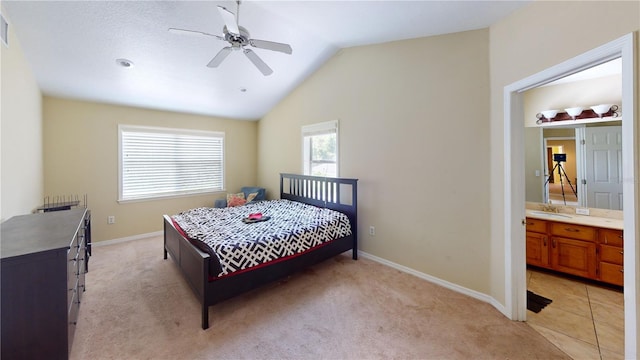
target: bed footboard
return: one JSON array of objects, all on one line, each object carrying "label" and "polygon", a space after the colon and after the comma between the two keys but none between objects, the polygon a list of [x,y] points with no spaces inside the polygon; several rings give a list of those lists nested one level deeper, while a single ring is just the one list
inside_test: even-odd
[{"label": "bed footboard", "polygon": [[208,274],[210,255],[196,248],[187,239],[186,240],[174,226],[172,221],[168,215],[164,215],[164,259],[167,259],[167,252],[176,264],[199,300],[202,306],[202,329],[208,328],[208,306],[206,296],[206,289],[208,281]]}]

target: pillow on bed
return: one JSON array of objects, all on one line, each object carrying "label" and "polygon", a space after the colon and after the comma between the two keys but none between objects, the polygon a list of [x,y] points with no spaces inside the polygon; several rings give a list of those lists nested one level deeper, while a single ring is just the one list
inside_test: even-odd
[{"label": "pillow on bed", "polygon": [[246,186],[241,188],[241,191],[245,194],[245,198],[248,198],[250,194],[255,193],[257,193],[257,196],[252,200],[255,201],[261,201],[266,200],[266,189],[261,187],[251,186]]},{"label": "pillow on bed", "polygon": [[227,206],[229,207],[240,206],[245,204],[246,202],[244,193],[240,192],[241,193],[231,194],[227,194]]},{"label": "pillow on bed", "polygon": [[252,193],[248,194],[246,198],[246,203],[249,203],[255,200],[258,195],[257,191]]}]

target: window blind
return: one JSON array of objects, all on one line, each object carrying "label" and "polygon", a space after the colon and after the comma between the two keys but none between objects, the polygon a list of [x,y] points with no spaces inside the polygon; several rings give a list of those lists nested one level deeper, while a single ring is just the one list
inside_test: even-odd
[{"label": "window blind", "polygon": [[119,201],[135,200],[219,191],[224,190],[224,133],[161,128],[119,126],[120,159],[120,188]]}]

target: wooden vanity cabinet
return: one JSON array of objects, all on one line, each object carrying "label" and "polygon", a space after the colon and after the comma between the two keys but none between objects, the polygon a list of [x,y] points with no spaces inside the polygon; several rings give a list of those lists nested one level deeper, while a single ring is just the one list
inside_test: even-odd
[{"label": "wooden vanity cabinet", "polygon": [[599,277],[601,281],[621,286],[623,286],[623,230],[605,229],[600,229],[599,236],[599,256],[598,263],[600,271],[599,272]]},{"label": "wooden vanity cabinet", "polygon": [[547,234],[547,222],[543,220],[528,218],[526,221],[526,258],[527,264],[548,268],[552,265],[549,260],[549,238]]},{"label": "wooden vanity cabinet", "polygon": [[597,232],[596,228],[585,226],[556,222],[550,222],[549,228],[551,237],[551,261],[553,269],[566,273],[593,279],[597,277],[596,268],[596,236]]},{"label": "wooden vanity cabinet", "polygon": [[527,264],[551,269],[557,271],[621,286],[623,285],[623,238],[621,230],[617,230],[565,223],[555,221],[526,218],[526,254]]}]

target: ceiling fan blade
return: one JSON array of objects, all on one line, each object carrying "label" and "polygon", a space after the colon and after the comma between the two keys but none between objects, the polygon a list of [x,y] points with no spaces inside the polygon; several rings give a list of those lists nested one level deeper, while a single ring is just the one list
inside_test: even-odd
[{"label": "ceiling fan blade", "polygon": [[220,6],[218,6],[218,10],[222,18],[224,23],[227,28],[227,31],[235,35],[239,35],[240,33],[236,20],[235,15],[229,11],[224,7]]},{"label": "ceiling fan blade", "polygon": [[259,48],[275,51],[282,52],[288,54],[292,54],[292,47],[288,44],[274,42],[262,40],[253,39],[249,39],[249,44],[254,47]]},{"label": "ceiling fan blade", "polygon": [[168,31],[175,34],[180,34],[192,36],[209,36],[217,38],[221,40],[225,39],[221,36],[217,35],[198,31],[192,30],[173,28],[169,28]]},{"label": "ceiling fan blade", "polygon": [[218,67],[228,55],[232,52],[232,48],[230,47],[223,47],[216,55],[207,65],[207,67],[211,67],[212,68]]},{"label": "ceiling fan blade", "polygon": [[261,71],[263,75],[267,76],[272,74],[273,70],[265,63],[260,59],[256,53],[249,49],[243,49],[244,54],[248,57],[251,62],[257,67],[259,71]]}]

